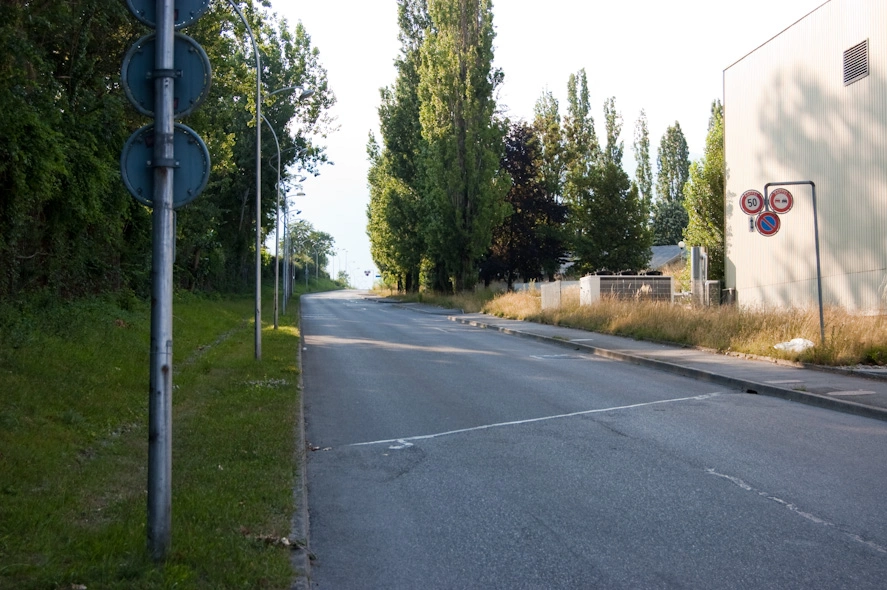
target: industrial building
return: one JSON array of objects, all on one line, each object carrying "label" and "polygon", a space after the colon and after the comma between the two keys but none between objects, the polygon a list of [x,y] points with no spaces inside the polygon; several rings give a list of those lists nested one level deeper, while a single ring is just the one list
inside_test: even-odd
[{"label": "industrial building", "polygon": [[887,312],[887,0],[830,0],[724,70],[726,189],[726,284],[741,305],[773,307],[812,306],[817,304],[817,255],[812,186],[804,185],[785,186],[793,195],[793,204],[783,196],[775,208],[789,211],[763,218],[743,212],[739,199],[750,189],[763,193],[765,184],[790,181],[811,181],[815,187],[822,297],[824,304],[865,312]]}]

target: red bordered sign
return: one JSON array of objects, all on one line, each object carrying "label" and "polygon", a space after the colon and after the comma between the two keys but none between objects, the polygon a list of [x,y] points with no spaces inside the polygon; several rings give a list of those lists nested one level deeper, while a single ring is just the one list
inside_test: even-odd
[{"label": "red bordered sign", "polygon": [[787,189],[781,188],[777,188],[769,195],[769,204],[771,210],[778,214],[784,214],[790,211],[793,206],[793,196]]},{"label": "red bordered sign", "polygon": [[763,196],[759,191],[753,190],[745,191],[740,198],[740,207],[745,214],[753,216],[763,211],[765,204]]},{"label": "red bordered sign", "polygon": [[760,214],[755,221],[755,227],[760,234],[764,236],[773,236],[780,230],[780,220],[777,214],[769,211]]}]

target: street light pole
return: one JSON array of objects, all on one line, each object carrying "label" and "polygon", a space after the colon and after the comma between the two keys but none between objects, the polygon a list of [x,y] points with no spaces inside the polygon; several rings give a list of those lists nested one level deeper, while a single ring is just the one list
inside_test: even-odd
[{"label": "street light pole", "polygon": [[279,271],[279,254],[278,250],[279,236],[279,221],[280,199],[280,156],[281,154],[279,141],[275,131],[266,117],[262,114],[262,118],[268,126],[274,139],[277,150],[277,167],[276,196],[275,233],[275,276],[274,293],[273,316],[273,326],[276,331],[278,328],[278,293]]},{"label": "street light pole", "polygon": [[248,22],[234,0],[229,0],[229,4],[236,13],[244,25],[250,38],[254,51],[256,74],[256,169],[255,173],[256,183],[256,200],[255,204],[256,226],[255,246],[256,250],[255,273],[255,329],[254,344],[256,360],[261,360],[261,215],[261,122],[262,118],[261,109],[261,65],[260,54],[256,39]]}]

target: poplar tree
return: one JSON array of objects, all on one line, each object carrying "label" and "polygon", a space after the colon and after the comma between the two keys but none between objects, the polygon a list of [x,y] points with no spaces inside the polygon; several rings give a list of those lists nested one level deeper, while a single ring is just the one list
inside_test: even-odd
[{"label": "poplar tree", "polygon": [[571,248],[579,270],[589,270],[587,258],[593,247],[590,241],[592,186],[592,174],[600,156],[600,150],[595,131],[593,118],[590,113],[589,94],[585,70],[581,69],[577,74],[571,74],[568,80],[567,96],[568,102],[563,131],[564,143],[565,172],[564,177],[564,201],[568,208],[567,231]]},{"label": "poplar tree", "polygon": [[673,126],[668,127],[661,140],[657,158],[657,198],[653,208],[654,245],[676,245],[682,238],[684,229],[689,221],[683,205],[683,189],[689,177],[689,154],[687,142],[677,121]]},{"label": "poplar tree", "polygon": [[414,291],[419,287],[421,261],[426,250],[422,218],[422,155],[424,143],[419,115],[420,107],[418,92],[420,77],[421,48],[430,24],[426,0],[398,0],[399,39],[401,43],[401,53],[395,61],[397,79],[391,87],[381,89],[381,104],[378,110],[383,147],[379,146],[372,136],[368,145],[368,153],[371,165],[368,177],[370,200],[367,211],[368,219],[367,233],[370,239],[372,255],[384,277],[395,282],[399,290]]},{"label": "poplar tree", "polygon": [[560,203],[563,199],[563,191],[565,168],[565,156],[558,101],[549,90],[545,90],[535,104],[533,128],[536,135],[539,139],[538,157],[539,161],[538,170],[544,189]]},{"label": "poplar tree", "polygon": [[684,232],[684,240],[688,246],[703,246],[707,249],[709,264],[709,279],[724,280],[725,180],[724,135],[724,114],[723,105],[718,99],[712,103],[704,156],[698,161],[693,163],[690,168],[690,178],[684,188],[684,197],[683,204],[689,216],[689,222]]},{"label": "poplar tree", "polygon": [[510,185],[506,174],[500,174],[499,161],[502,148],[503,128],[494,119],[495,104],[493,93],[502,80],[502,72],[492,67],[494,39],[491,0],[428,0],[428,9],[433,25],[421,49],[419,93],[422,136],[425,143],[423,154],[424,196],[427,201],[425,237],[436,274],[436,287],[459,291],[473,286],[477,279],[477,262],[489,247],[493,228],[503,220],[508,211],[504,196]]},{"label": "poplar tree", "polygon": [[564,204],[564,187],[566,167],[566,157],[559,105],[557,100],[550,91],[545,90],[535,104],[533,128],[538,140],[538,173],[542,187],[551,203],[551,214],[540,232],[544,233],[545,237],[543,248],[542,264],[544,273],[550,281],[558,273],[565,258],[565,250],[568,237],[565,227],[567,216],[567,208]]},{"label": "poplar tree", "polygon": [[649,216],[653,200],[653,183],[648,124],[645,111],[642,109],[635,126],[633,149],[636,162],[635,182],[638,188],[640,200],[645,212],[645,216]]}]

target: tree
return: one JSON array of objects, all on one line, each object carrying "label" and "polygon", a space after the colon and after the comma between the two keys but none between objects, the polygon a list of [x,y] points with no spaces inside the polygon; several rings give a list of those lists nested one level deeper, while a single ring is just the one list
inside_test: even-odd
[{"label": "tree", "polygon": [[585,70],[581,69],[577,74],[571,74],[568,81],[568,107],[564,122],[564,201],[568,208],[568,215],[566,226],[571,250],[578,260],[577,265],[580,270],[588,270],[580,252],[588,253],[593,249],[589,234],[593,221],[591,217],[592,183],[592,174],[601,154],[595,131],[593,118],[590,113],[589,95]]},{"label": "tree", "polygon": [[639,196],[646,215],[650,213],[653,200],[653,183],[648,124],[645,112],[642,108],[635,126],[633,149],[637,165],[636,167],[635,182],[638,188]]},{"label": "tree", "polygon": [[539,170],[540,160],[540,143],[531,126],[520,122],[512,124],[506,137],[502,167],[511,177],[511,187],[505,199],[513,211],[494,231],[489,252],[481,267],[481,276],[487,285],[493,279],[505,279],[509,292],[517,276],[527,280],[541,279],[545,265],[558,264],[564,253],[558,229],[565,217],[565,207],[557,202],[553,194],[548,192]]},{"label": "tree", "polygon": [[418,290],[421,262],[426,249],[422,225],[422,166],[421,155],[424,151],[418,91],[419,81],[420,52],[430,21],[425,0],[398,0],[398,19],[400,30],[401,53],[395,62],[398,74],[394,86],[381,89],[381,104],[378,110],[383,147],[377,145],[375,139],[371,137],[368,149],[371,165],[368,180],[370,188],[370,201],[367,212],[369,222],[367,229],[373,257],[386,279],[395,281],[399,289],[413,291]]},{"label": "tree", "polygon": [[605,131],[606,139],[605,149],[600,156],[603,163],[613,163],[621,167],[624,149],[624,145],[620,138],[622,126],[621,116],[617,111],[615,105],[615,97],[611,97],[604,102]]},{"label": "tree", "polygon": [[622,165],[623,145],[620,139],[622,126],[621,117],[615,108],[615,98],[611,97],[604,102],[604,110],[606,141],[605,149],[601,153],[599,162],[590,175],[591,198],[586,207],[587,230],[586,239],[581,242],[575,253],[579,270],[637,270],[645,267],[649,260],[650,237],[644,212],[637,189],[623,169]]},{"label": "tree", "polygon": [[545,90],[535,104],[534,111],[535,115],[533,125],[535,133],[539,139],[539,174],[545,191],[554,197],[559,202],[563,200],[563,189],[565,169],[565,156],[558,101],[551,92]]},{"label": "tree", "polygon": [[723,104],[717,99],[712,104],[704,155],[699,161],[693,163],[690,168],[690,178],[684,188],[684,197],[683,204],[689,216],[689,222],[684,232],[684,240],[688,246],[704,246],[708,254],[709,279],[724,280],[724,267],[725,187],[724,130],[724,113]]},{"label": "tree", "polygon": [[65,298],[127,287],[145,291],[150,273],[150,219],[143,208],[132,200],[119,181],[119,152],[135,124],[135,114],[127,109],[125,96],[118,89],[120,63],[138,28],[123,4],[109,0],[62,1],[0,2],[0,164],[0,298],[37,291]]},{"label": "tree", "polygon": [[334,248],[335,242],[334,238],[328,233],[316,230],[311,223],[305,220],[299,220],[291,225],[289,229],[291,252],[287,254],[292,262],[301,268],[303,273],[319,274],[319,268],[326,266],[330,255]]},{"label": "tree", "polygon": [[588,233],[585,249],[576,252],[577,266],[584,271],[604,270],[620,271],[630,269],[635,271],[645,268],[649,262],[651,239],[636,187],[621,167],[612,162],[606,162],[593,171],[592,184],[595,196],[590,207],[589,217],[593,220]]},{"label": "tree", "polygon": [[368,176],[370,199],[367,209],[368,222],[367,233],[370,240],[371,254],[386,282],[394,283],[400,291],[416,291],[419,286],[419,275],[425,247],[422,231],[421,203],[417,192],[411,188],[391,170],[390,152],[384,155],[375,140],[371,138],[368,149],[371,164]]},{"label": "tree", "polygon": [[[0,155],[0,297],[39,291],[62,298],[127,288],[142,293],[149,292],[151,265],[151,211],[132,199],[120,181],[120,151],[131,132],[148,122],[129,107],[119,82],[120,65],[133,40],[145,32],[119,0],[22,1],[0,3]],[[187,122],[207,143],[213,167],[206,190],[200,198],[177,212],[176,287],[205,289],[235,289],[249,285],[254,257],[253,208],[249,207],[255,168],[254,120],[255,72],[251,69],[252,48],[241,45],[242,34],[224,3],[212,3],[211,9],[187,30],[209,54],[214,75],[209,97]],[[307,141],[306,134],[323,134],[330,124],[326,112],[334,101],[317,53],[301,24],[293,30],[261,8],[268,3],[249,3],[244,11],[260,41],[266,87],[265,113],[284,146],[308,146],[309,154],[298,162],[314,172],[324,159],[323,150]],[[316,91],[310,101],[299,103],[285,95],[268,96],[268,91],[301,82]],[[263,199],[262,225],[276,218],[274,199]],[[273,195],[276,176],[268,166],[263,175],[263,192]],[[294,139],[285,131],[292,120],[298,120],[304,132]],[[275,150],[269,133],[265,133],[264,154]],[[295,151],[289,151],[283,167],[295,163]]]},{"label": "tree", "polygon": [[653,221],[654,241],[656,245],[676,244],[681,239],[688,222],[686,211],[683,207],[683,189],[689,177],[689,154],[687,142],[677,121],[673,126],[668,127],[661,140],[657,158],[657,199],[653,208]]},{"label": "tree", "polygon": [[494,35],[491,0],[429,0],[428,7],[433,25],[422,45],[419,90],[422,137],[425,143],[423,158],[423,198],[427,200],[425,236],[429,246],[428,252],[437,275],[437,288],[447,287],[459,291],[471,287],[477,279],[477,262],[489,247],[493,228],[499,224],[508,212],[503,198],[508,189],[508,177],[498,171],[503,133],[502,125],[494,120],[495,101],[492,94],[503,78],[500,70],[492,68]]},{"label": "tree", "polygon": [[[206,50],[213,66],[213,82],[208,100],[187,121],[204,138],[210,150],[213,167],[206,190],[202,196],[179,211],[176,273],[181,284],[187,287],[205,289],[242,289],[251,285],[255,261],[255,73],[252,53],[242,26],[224,3],[215,3],[210,11],[188,30]],[[289,184],[292,168],[315,175],[327,159],[324,149],[313,141],[313,137],[323,137],[333,129],[328,113],[335,100],[317,49],[301,22],[290,28],[287,22],[247,6],[243,12],[256,36],[262,53],[263,115],[281,143],[281,185]],[[260,222],[261,228],[273,228],[278,216],[276,206],[277,148],[268,127],[262,129],[262,196]],[[300,85],[315,91],[310,98],[300,100],[296,92],[269,94],[275,90]]]}]

